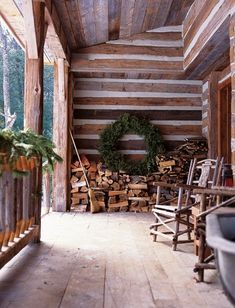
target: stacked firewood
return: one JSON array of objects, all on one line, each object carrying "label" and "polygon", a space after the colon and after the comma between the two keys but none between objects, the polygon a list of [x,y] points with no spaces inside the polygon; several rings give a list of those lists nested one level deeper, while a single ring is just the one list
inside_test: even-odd
[{"label": "stacked firewood", "polygon": [[191,159],[196,158],[200,160],[207,157],[207,142],[203,139],[199,139],[193,138],[195,139],[187,139],[185,143],[177,147],[174,151],[168,152],[163,155],[158,155],[156,158],[156,163],[158,170],[157,174],[159,175],[158,181],[161,181],[169,183],[185,183],[187,178],[190,162]]},{"label": "stacked firewood", "polygon": [[97,168],[95,163],[90,163],[86,156],[82,155],[81,160],[83,165],[83,169],[82,167],[79,162],[80,161],[75,161],[71,166],[71,173],[72,175],[70,180],[71,186],[71,209],[72,209],[79,212],[83,212],[87,211],[89,202],[88,193],[88,188],[84,172],[85,171],[87,176],[89,179],[90,185],[96,183],[96,182],[92,180],[95,179],[96,175]]},{"label": "stacked firewood", "polygon": [[114,191],[113,189],[113,191],[109,191],[108,194],[109,198],[108,199],[108,210],[109,212],[124,211],[128,211],[129,206],[128,201],[128,199],[127,190]]},{"label": "stacked firewood", "polygon": [[[112,212],[123,211],[142,212],[146,212],[150,210],[153,204],[155,204],[156,196],[155,192],[149,194],[149,188],[153,181],[159,180],[158,174],[147,176],[131,176],[123,172],[112,172],[102,163],[89,162],[85,156],[82,156],[81,158],[90,186],[94,191],[96,202],[100,207],[101,211],[105,211],[107,206],[107,211]],[[71,172],[72,176],[70,181],[71,185],[71,209],[82,212],[87,211],[89,198],[88,193],[88,188],[83,170],[78,161],[75,161],[71,166]]]},{"label": "stacked firewood", "polygon": [[[149,211],[156,202],[156,188],[152,182],[160,181],[170,183],[185,183],[187,178],[189,168],[190,160],[195,157],[199,159],[206,158],[207,152],[207,148],[205,140],[197,139],[190,139],[184,144],[176,148],[174,151],[156,156],[156,171],[148,176],[131,176],[122,171],[118,172],[113,172],[108,169],[104,163],[100,162],[97,164],[92,161],[90,162],[83,154],[81,158],[89,183],[90,187],[94,189],[95,198],[102,211],[108,210],[110,212],[122,211],[145,212]],[[71,208],[78,211],[84,211],[88,210],[89,200],[88,191],[89,191],[84,174],[83,169],[79,162],[75,161],[71,166]],[[166,188],[162,195],[163,201],[170,199],[174,196],[176,192]]]}]

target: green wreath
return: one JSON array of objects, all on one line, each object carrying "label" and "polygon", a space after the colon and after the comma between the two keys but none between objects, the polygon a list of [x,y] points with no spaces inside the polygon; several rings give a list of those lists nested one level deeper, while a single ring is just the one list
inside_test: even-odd
[{"label": "green wreath", "polygon": [[[118,120],[104,129],[100,136],[100,142],[99,151],[107,166],[111,171],[118,171],[122,170],[131,175],[145,175],[150,173],[154,171],[156,165],[155,160],[156,155],[164,151],[163,141],[161,136],[157,128],[150,123],[144,119],[133,116],[129,114],[123,114]],[[129,131],[134,132],[140,136],[144,136],[144,139],[147,145],[147,154],[143,160],[139,162],[129,160],[125,159],[123,155],[119,152],[117,148],[118,142],[121,137]]]}]

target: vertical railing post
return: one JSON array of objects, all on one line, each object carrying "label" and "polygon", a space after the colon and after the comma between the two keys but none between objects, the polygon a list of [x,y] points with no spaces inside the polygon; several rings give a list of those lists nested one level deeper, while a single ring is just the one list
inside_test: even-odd
[{"label": "vertical railing post", "polygon": [[45,209],[47,214],[49,213],[50,209],[50,178],[50,174],[48,170],[45,170],[43,176],[43,206]]}]

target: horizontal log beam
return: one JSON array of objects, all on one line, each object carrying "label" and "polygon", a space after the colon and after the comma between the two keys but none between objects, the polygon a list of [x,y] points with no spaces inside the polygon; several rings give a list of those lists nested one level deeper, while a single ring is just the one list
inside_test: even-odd
[{"label": "horizontal log beam", "polygon": [[178,57],[182,57],[183,55],[183,48],[179,47],[178,48],[174,47],[155,47],[133,46],[123,45],[105,44],[102,44],[98,45],[85,48],[82,48],[78,50],[77,54],[120,54],[118,55],[126,54],[133,55],[131,54],[137,55],[135,54],[142,55],[163,56]]},{"label": "horizontal log beam", "polygon": [[100,78],[100,79],[85,78],[83,79],[74,79],[74,90],[86,90],[111,91],[130,92],[134,92],[137,90],[141,89],[142,92],[151,92],[186,93],[201,93],[201,82],[197,83],[192,81],[187,84],[187,81],[183,81],[167,80],[159,80],[151,82],[152,81],[148,79],[146,83],[145,80],[127,80],[119,79],[121,80],[113,79],[104,79]]},{"label": "horizontal log beam", "polygon": [[172,74],[183,73],[182,62],[180,61],[176,62],[170,61],[155,61],[133,60],[120,60],[106,59],[88,60],[80,59],[74,54],[71,61],[71,71],[76,72],[128,72],[131,70],[132,72],[157,73],[161,73],[162,75],[171,73]]},{"label": "horizontal log beam", "polygon": [[[201,110],[169,110],[168,112],[160,110],[140,110],[142,111],[135,110],[131,110],[129,113],[132,115],[140,116],[148,118],[150,120],[173,120],[171,121],[178,120],[201,120],[202,116],[202,114]],[[107,110],[109,109],[103,110],[76,110],[78,109],[74,110],[74,119],[109,119],[116,120],[123,114],[123,110]]]},{"label": "horizontal log beam", "polygon": [[[171,125],[175,126],[188,125],[196,125],[201,126],[202,122],[201,120],[150,120],[150,123],[157,125]],[[115,119],[108,119],[110,120],[104,119],[74,119],[73,122],[74,125],[92,124],[107,124],[105,125],[111,124],[115,122]]]},{"label": "horizontal log beam", "polygon": [[[193,138],[200,137],[201,134],[187,135],[189,134],[179,135],[175,135],[171,134],[169,135],[162,135],[163,139],[166,140],[183,141],[188,138]],[[84,140],[85,139],[86,141],[93,140],[100,140],[100,135],[98,134],[85,134],[79,133],[81,134],[75,134],[74,137],[76,139]],[[137,135],[133,134],[127,134],[118,139],[121,141],[135,141],[144,140],[144,137],[142,136]]]},{"label": "horizontal log beam", "polygon": [[[201,126],[197,125],[184,124],[180,125],[164,125],[158,124],[157,127],[162,135],[201,135]],[[86,124],[82,123],[84,124],[76,124],[74,127],[74,133],[75,135],[82,134],[100,134],[107,125],[105,124]]]},{"label": "horizontal log beam", "polygon": [[159,47],[179,47],[183,47],[183,43],[182,39],[178,40],[164,40],[138,39],[128,40],[130,39],[118,39],[120,40],[108,41],[107,44],[120,45],[139,46]]},{"label": "horizontal log beam", "polygon": [[162,98],[157,97],[153,98],[154,97],[142,97],[144,98],[137,97],[133,98],[120,97],[111,98],[103,97],[102,98],[98,97],[90,98],[92,97],[74,97],[73,102],[74,102],[74,106],[79,105],[110,105],[108,106],[113,105],[119,106],[120,105],[137,106],[146,106],[146,108],[149,106],[201,106],[202,104],[201,98],[195,97],[197,98],[168,98],[160,97]]},{"label": "horizontal log beam", "polygon": [[145,79],[127,79],[103,78],[74,78],[74,82],[85,82],[87,83],[92,82],[103,83],[105,82],[129,84],[129,83],[140,84],[153,84],[181,85],[198,86],[202,86],[202,81],[198,80],[178,80],[156,79],[158,80],[152,79],[151,80]]},{"label": "horizontal log beam", "polygon": [[165,98],[199,98],[201,97],[201,93],[182,93],[152,92],[134,92],[104,91],[81,90],[75,90],[74,93],[74,97],[128,97],[135,97],[144,98],[148,97]]},{"label": "horizontal log beam", "polygon": [[[143,155],[147,154],[146,147],[144,141],[143,143],[136,141],[132,142],[130,141],[124,142],[126,141],[120,141],[119,144],[120,146],[118,151],[122,154],[125,155]],[[97,149],[99,145],[100,144],[98,140],[88,140],[88,141],[81,139],[76,139],[75,141],[80,154],[91,154],[95,155],[100,154],[98,150]],[[165,142],[165,146],[167,150],[172,150],[179,146],[183,144],[185,144],[185,140],[167,140],[169,141]]]}]

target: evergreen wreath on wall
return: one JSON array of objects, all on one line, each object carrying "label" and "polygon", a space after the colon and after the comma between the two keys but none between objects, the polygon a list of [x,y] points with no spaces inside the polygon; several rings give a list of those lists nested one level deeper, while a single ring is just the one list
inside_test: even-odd
[{"label": "evergreen wreath on wall", "polygon": [[[158,129],[145,119],[136,117],[129,114],[125,113],[116,121],[112,124],[106,127],[103,131],[100,136],[100,142],[99,151],[107,166],[111,171],[118,171],[122,170],[131,175],[145,175],[153,172],[156,167],[155,158],[157,154],[164,152],[164,148],[163,141]],[[125,159],[123,155],[118,151],[118,142],[121,137],[130,131],[140,136],[143,136],[147,146],[147,153],[144,159],[140,161],[133,161]]]}]

